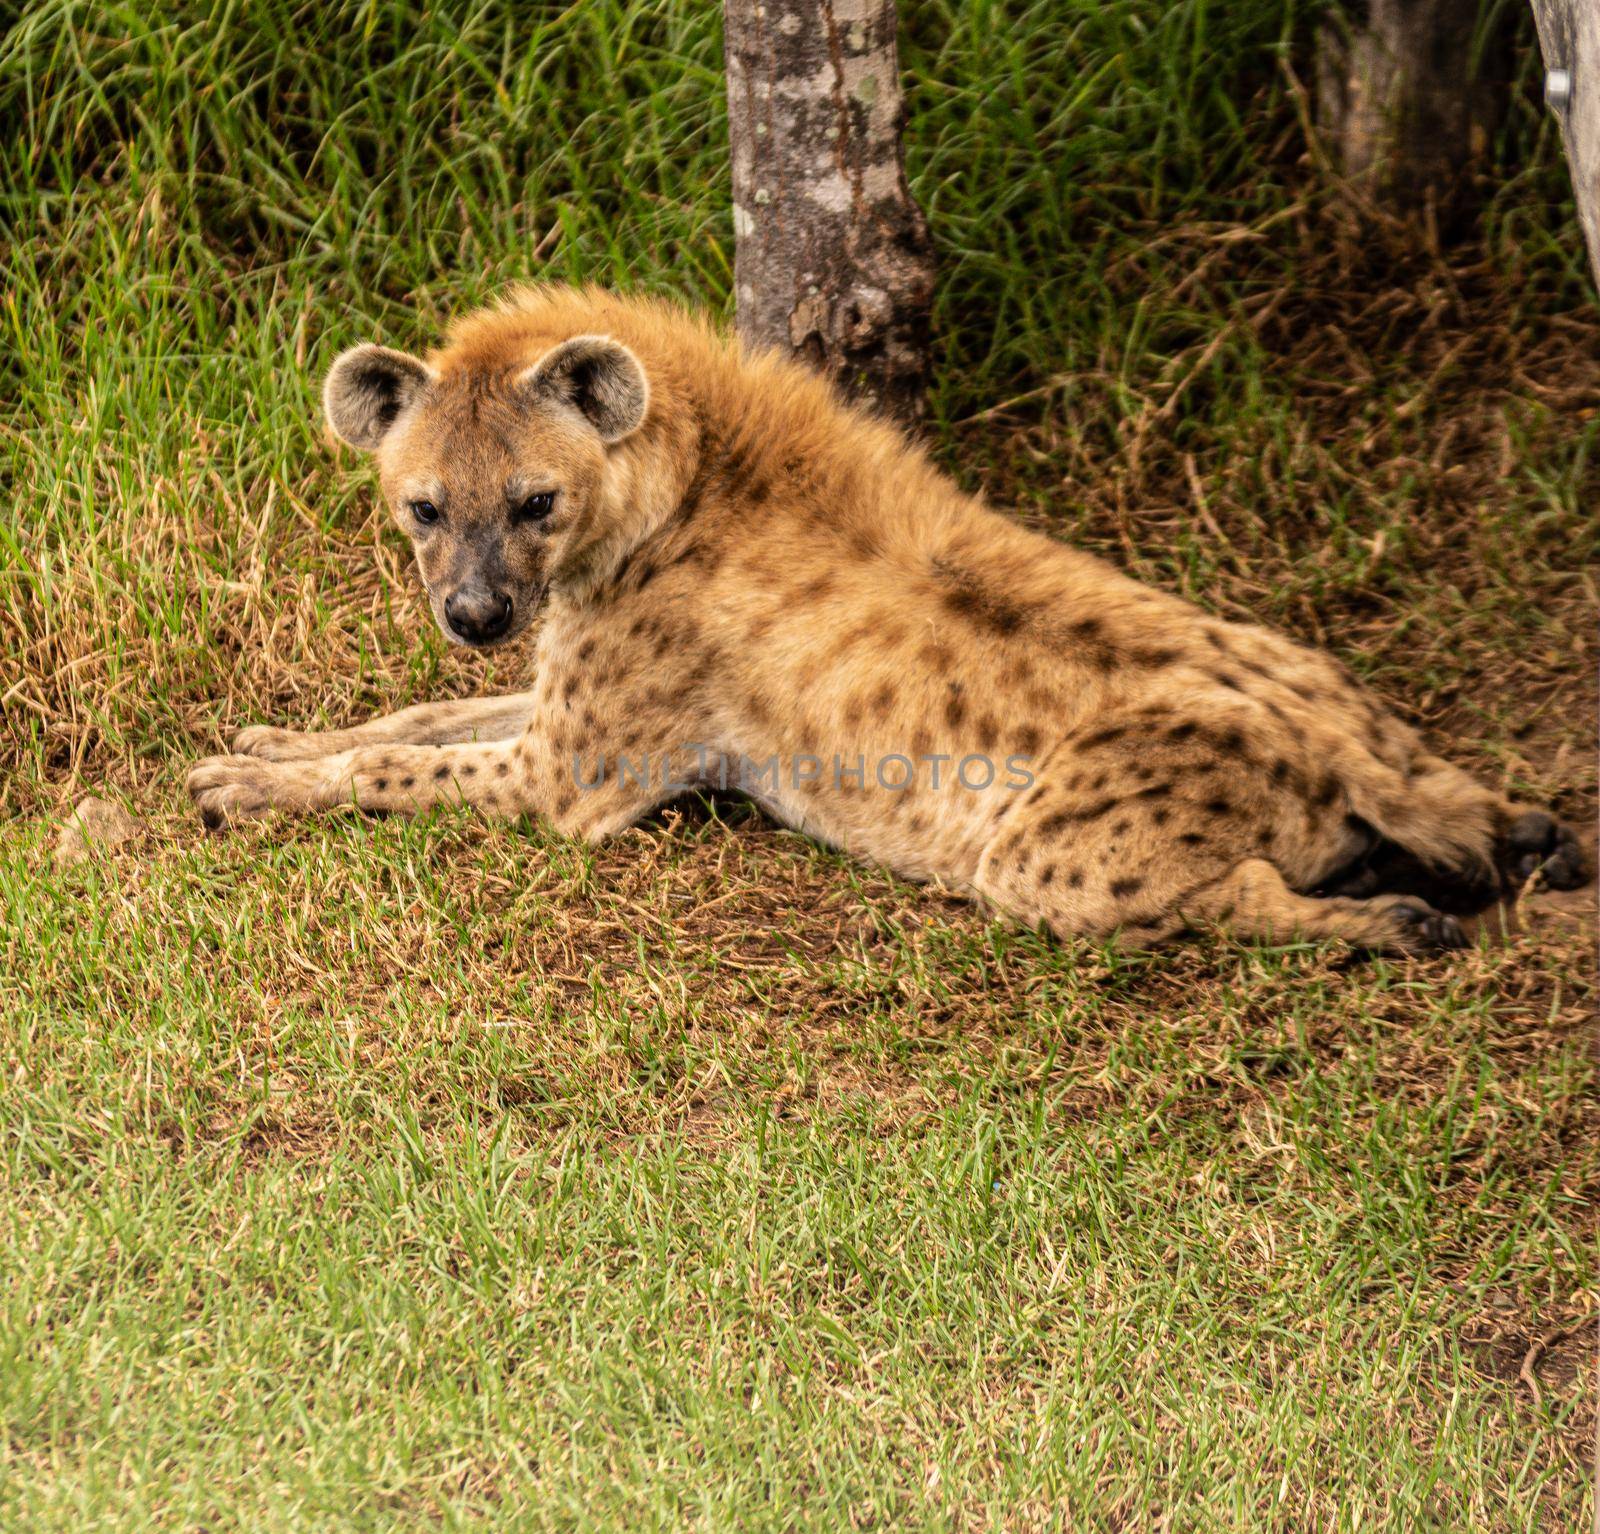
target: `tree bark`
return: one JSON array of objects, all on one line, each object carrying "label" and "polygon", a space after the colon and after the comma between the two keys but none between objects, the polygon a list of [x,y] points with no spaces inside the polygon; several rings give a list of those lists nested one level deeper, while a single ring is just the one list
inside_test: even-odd
[{"label": "tree bark", "polygon": [[902,421],[915,421],[923,411],[934,263],[927,223],[905,184],[900,135],[902,120],[894,0],[725,0],[725,34],[736,249],[735,276],[737,331],[748,344],[790,352],[836,377],[852,397]]},{"label": "tree bark", "polygon": [[1509,34],[1503,24],[1479,35],[1480,0],[1369,0],[1346,13],[1332,12],[1319,31],[1317,53],[1317,116],[1341,171],[1399,212],[1430,204],[1446,212],[1462,209],[1470,168],[1485,157],[1504,108],[1510,77]]},{"label": "tree bark", "polygon": [[1594,0],[1532,0],[1546,71],[1547,100],[1560,121],[1582,231],[1586,240],[1594,279],[1600,286],[1600,5]]}]

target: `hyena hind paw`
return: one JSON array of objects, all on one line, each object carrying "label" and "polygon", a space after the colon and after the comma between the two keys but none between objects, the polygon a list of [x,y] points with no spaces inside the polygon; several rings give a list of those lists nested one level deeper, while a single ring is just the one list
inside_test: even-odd
[{"label": "hyena hind paw", "polygon": [[1503,871],[1511,884],[1520,885],[1539,872],[1546,886],[1556,890],[1569,890],[1581,887],[1587,878],[1584,855],[1574,832],[1544,812],[1530,811],[1519,816],[1506,831],[1500,859]]}]

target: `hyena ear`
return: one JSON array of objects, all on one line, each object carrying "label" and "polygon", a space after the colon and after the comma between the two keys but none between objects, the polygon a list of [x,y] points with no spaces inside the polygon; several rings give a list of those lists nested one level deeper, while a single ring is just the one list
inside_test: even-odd
[{"label": "hyena ear", "polygon": [[538,397],[557,400],[582,413],[606,444],[617,443],[641,426],[649,405],[649,388],[644,369],[635,354],[623,344],[604,336],[582,334],[558,345],[522,375],[523,386]]},{"label": "hyena ear", "polygon": [[436,375],[425,363],[406,353],[368,343],[345,350],[333,361],[324,383],[323,401],[326,417],[334,432],[348,444],[368,452],[378,447],[399,414]]}]

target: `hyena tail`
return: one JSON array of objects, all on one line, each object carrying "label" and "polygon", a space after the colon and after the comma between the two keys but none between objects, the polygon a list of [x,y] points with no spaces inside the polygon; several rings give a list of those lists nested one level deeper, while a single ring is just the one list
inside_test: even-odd
[{"label": "hyena tail", "polygon": [[1385,893],[1421,896],[1438,909],[1453,914],[1477,913],[1511,894],[1537,871],[1552,890],[1579,889],[1593,874],[1575,833],[1545,812],[1511,802],[1442,759],[1418,749],[1405,773],[1375,760],[1338,764],[1352,814],[1371,831],[1365,851],[1321,885],[1328,893],[1357,896]]},{"label": "hyena tail", "polygon": [[1348,863],[1321,882],[1319,893],[1359,898],[1383,893],[1419,896],[1439,910],[1461,915],[1482,911],[1501,897],[1505,883],[1499,852],[1515,813],[1509,803],[1439,757],[1418,756],[1409,775],[1368,758],[1341,774],[1353,817],[1368,830],[1367,845]]}]

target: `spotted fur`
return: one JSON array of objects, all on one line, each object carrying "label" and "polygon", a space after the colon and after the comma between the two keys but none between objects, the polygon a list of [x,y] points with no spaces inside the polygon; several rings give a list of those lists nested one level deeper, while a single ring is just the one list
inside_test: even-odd
[{"label": "spotted fur", "polygon": [[[1054,932],[1150,942],[1214,922],[1257,937],[1336,936],[1367,947],[1431,947],[1462,940],[1449,911],[1479,908],[1538,865],[1558,885],[1580,880],[1576,842],[1545,815],[1520,809],[1435,755],[1335,660],[1261,627],[1224,621],[1010,521],[959,489],[895,430],[844,407],[825,382],[778,358],[747,355],[706,322],[668,304],[550,286],[464,319],[427,360],[367,347],[339,359],[326,390],[334,427],[374,453],[384,492],[410,534],[441,625],[452,590],[493,588],[515,606],[514,628],[541,617],[532,685],[517,696],[418,706],[346,731],[312,735],[255,727],[190,773],[189,788],[212,825],[275,808],[413,812],[460,799],[494,815],[540,814],[566,834],[598,840],[631,824],[687,782],[738,781],[740,763],[778,764],[772,778],[743,783],[778,819],[915,879],[940,880]],[[891,757],[944,760],[942,785],[924,767],[903,790],[881,785],[870,766]],[[956,782],[954,765],[974,757],[1023,765],[980,788]],[[795,770],[810,757],[869,764],[864,780]],[[534,526],[516,514],[530,492],[551,492],[553,510]],[[644,757],[673,764],[659,783],[616,768]],[[411,509],[422,500],[443,508],[437,526],[419,527]]]}]

